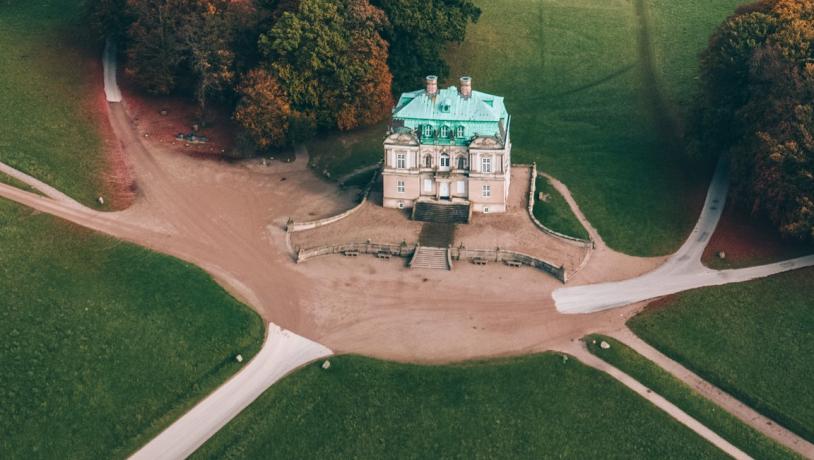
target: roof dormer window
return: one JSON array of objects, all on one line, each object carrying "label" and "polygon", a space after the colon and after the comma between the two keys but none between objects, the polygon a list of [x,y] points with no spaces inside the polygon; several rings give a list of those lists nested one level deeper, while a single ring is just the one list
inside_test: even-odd
[{"label": "roof dormer window", "polygon": [[448,126],[442,125],[440,128],[439,136],[442,138],[448,138],[450,133],[450,130]]},{"label": "roof dormer window", "polygon": [[441,113],[449,113],[451,109],[451,103],[450,99],[446,99],[440,104],[439,109]]},{"label": "roof dormer window", "polygon": [[461,126],[457,126],[456,129],[455,134],[457,138],[463,138],[465,135],[465,130],[464,126],[460,125]]},{"label": "roof dormer window", "polygon": [[423,137],[430,138],[428,137],[433,137],[434,133],[433,127],[430,125],[424,125],[422,129],[422,133]]}]

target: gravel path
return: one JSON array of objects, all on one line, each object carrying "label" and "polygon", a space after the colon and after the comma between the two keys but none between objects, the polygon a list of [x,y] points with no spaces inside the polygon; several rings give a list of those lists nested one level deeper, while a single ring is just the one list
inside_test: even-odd
[{"label": "gravel path", "polygon": [[332,355],[331,351],[325,347],[314,342],[270,324],[267,338],[263,347],[247,366],[226,383],[220,387],[137,452],[129,458],[133,460],[159,460],[182,459],[189,456],[272,385],[289,373],[312,361]]},{"label": "gravel path", "polygon": [[682,246],[667,262],[653,271],[639,277],[622,281],[561,288],[554,291],[553,295],[558,311],[570,314],[590,313],[627,305],[701,287],[727,284],[747,281],[814,265],[814,255],[761,266],[734,270],[714,270],[704,267],[701,262],[701,257],[720,219],[726,200],[729,182],[726,163],[723,159],[719,164],[710,186],[702,212],[696,225],[686,242]]},{"label": "gravel path", "polygon": [[736,459],[750,459],[751,457],[724,439],[688,414],[664,398],[643,385],[630,376],[590,353],[583,342],[577,341],[560,350],[577,358],[584,364],[606,373],[633,391],[659,408],[706,440],[726,453]]},{"label": "gravel path", "polygon": [[692,388],[700,394],[742,421],[777,442],[796,452],[806,458],[814,458],[814,445],[801,437],[786,429],[700,377],[677,362],[664,355],[634,334],[631,329],[625,328],[607,333],[607,335],[618,340],[634,350]]}]

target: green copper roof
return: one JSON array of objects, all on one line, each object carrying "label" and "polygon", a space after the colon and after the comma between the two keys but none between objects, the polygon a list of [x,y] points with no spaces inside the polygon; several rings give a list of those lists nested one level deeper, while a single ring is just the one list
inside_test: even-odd
[{"label": "green copper roof", "polygon": [[416,91],[402,94],[394,111],[393,118],[400,119],[426,119],[442,121],[466,121],[497,122],[502,119],[507,119],[508,115],[502,97],[492,95],[472,90],[471,96],[467,98],[462,97],[456,87],[452,86],[445,89],[441,89],[435,97],[431,97],[423,90]]},{"label": "green copper roof", "polygon": [[437,92],[436,96],[429,96],[425,90],[420,90],[402,94],[393,112],[394,127],[404,127],[415,131],[422,143],[467,145],[476,136],[494,136],[503,137],[508,134],[509,115],[504,105],[503,98],[473,90],[469,97],[462,97],[456,87],[452,86]]}]

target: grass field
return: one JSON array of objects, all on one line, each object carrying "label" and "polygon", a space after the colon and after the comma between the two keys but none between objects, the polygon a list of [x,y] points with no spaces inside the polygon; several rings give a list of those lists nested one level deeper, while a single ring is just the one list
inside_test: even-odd
[{"label": "grass field", "polygon": [[388,363],[350,355],[331,359],[332,367],[327,372],[314,363],[276,384],[199,450],[193,458],[652,458],[719,458],[726,457],[705,441],[609,377],[570,359],[565,363],[560,355],[546,354],[508,360],[434,367]]},{"label": "grass field", "polygon": [[809,440],[814,442],[814,393],[811,382],[811,371],[814,366],[814,270],[806,269],[748,283],[696,290],[679,295],[661,306],[646,311],[630,320],[629,326],[647,342],[729,393]]},{"label": "grass field", "polygon": [[361,130],[350,133],[328,135],[311,141],[306,145],[310,156],[310,164],[317,173],[325,175],[330,178],[336,179],[350,173],[359,168],[374,164],[383,159],[383,144],[386,128],[383,124]]},{"label": "grass field", "polygon": [[[536,195],[533,209],[533,213],[537,220],[550,229],[563,234],[587,240],[591,237],[573,213],[563,197],[550,183],[545,177],[536,177]],[[540,193],[544,193],[549,196],[548,201],[542,201],[538,199]]]},{"label": "grass field", "polygon": [[146,441],[239,368],[233,357],[240,352],[247,358],[257,353],[265,330],[259,317],[227,294],[203,272],[185,263],[92,233],[63,222],[0,200],[0,342],[0,458],[121,458]]},{"label": "grass field", "polygon": [[96,116],[94,112],[94,100],[90,93],[93,88],[93,78],[87,74],[93,70],[86,51],[75,44],[79,8],[76,2],[64,0],[48,0],[33,2],[16,1],[4,3],[0,11],[0,108],[0,160],[54,186],[87,205],[97,206],[96,197],[104,194],[102,177],[105,161],[99,153],[101,142],[96,131]]},{"label": "grass field", "polygon": [[[234,355],[254,356],[262,341],[265,327],[259,317],[220,288],[204,272],[187,264],[98,235],[0,199],[0,458],[124,458],[239,369]],[[72,23],[76,18],[77,2],[52,0],[32,2],[5,2],[0,9],[0,159],[59,188],[89,205],[99,193],[104,160],[93,107],[83,105],[92,97],[85,55],[71,45]],[[21,185],[16,181],[0,174],[0,181]]]},{"label": "grass field", "polygon": [[[786,459],[797,458],[795,454],[742,422],[699,394],[697,392],[627,346],[611,338],[599,335],[592,335],[583,339],[591,352],[632,377],[656,393],[664,397],[694,418],[754,458],[767,459]],[[608,350],[602,349],[599,345],[604,340],[612,346]]]}]

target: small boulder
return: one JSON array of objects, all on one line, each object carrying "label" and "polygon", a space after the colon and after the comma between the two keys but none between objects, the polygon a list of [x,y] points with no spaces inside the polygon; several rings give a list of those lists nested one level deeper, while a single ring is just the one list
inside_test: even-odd
[{"label": "small boulder", "polygon": [[236,361],[239,363],[242,363],[243,361],[243,359],[242,354],[238,354],[236,357]]},{"label": "small boulder", "polygon": [[603,340],[600,344],[600,348],[606,350],[611,348],[611,345],[607,342]]},{"label": "small boulder", "polygon": [[726,252],[724,251],[719,251],[717,254],[718,258],[722,260],[725,260],[726,258]]},{"label": "small boulder", "polygon": [[103,197],[101,196],[99,196],[97,200],[100,205],[104,205],[105,203],[105,201]]},{"label": "small boulder", "polygon": [[328,360],[326,360],[322,363],[321,368],[324,370],[328,370],[331,366],[331,362]]}]

